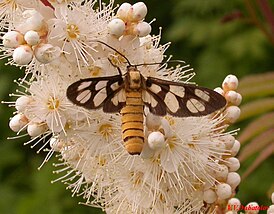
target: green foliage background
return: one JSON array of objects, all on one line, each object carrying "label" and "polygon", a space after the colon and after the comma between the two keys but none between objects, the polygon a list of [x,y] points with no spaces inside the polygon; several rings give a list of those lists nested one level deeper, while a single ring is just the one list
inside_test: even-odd
[{"label": "green foliage background", "polygon": [[[213,88],[221,85],[224,78],[227,74],[236,74],[239,78],[252,73],[258,73],[273,70],[274,66],[274,49],[264,35],[245,18],[226,23],[221,22],[222,18],[233,11],[242,11],[244,17],[248,16],[242,0],[175,0],[169,1],[147,0],[148,14],[146,19],[149,23],[153,18],[157,19],[152,25],[154,34],[158,34],[160,26],[162,29],[162,44],[171,41],[172,43],[166,54],[173,55],[175,59],[181,59],[190,64],[195,69],[197,76],[193,79],[200,85]],[[8,128],[9,119],[12,115],[13,109],[2,103],[0,109],[1,126],[0,135],[0,214],[30,214],[34,213],[45,214],[103,213],[100,210],[77,204],[82,198],[72,197],[69,190],[65,190],[65,185],[59,182],[51,184],[51,180],[57,179],[60,175],[52,174],[55,169],[51,164],[58,161],[54,157],[39,171],[37,170],[45,155],[44,153],[36,154],[36,150],[22,144],[28,140],[27,137],[14,140],[6,140],[7,137],[16,135]],[[273,158],[268,160],[240,185],[238,196],[244,204],[255,200],[262,205],[269,205],[270,201],[266,193],[269,189],[273,180]],[[4,61],[0,65],[0,100],[10,101],[8,94],[16,91],[16,85],[12,80],[23,76],[23,72],[13,67],[4,66]],[[244,163],[240,172],[244,170],[248,163]],[[137,1],[127,1],[132,4]]]}]

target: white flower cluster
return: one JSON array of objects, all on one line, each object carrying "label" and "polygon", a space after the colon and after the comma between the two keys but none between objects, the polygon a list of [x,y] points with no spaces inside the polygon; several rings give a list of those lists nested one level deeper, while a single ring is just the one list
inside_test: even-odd
[{"label": "white flower cluster", "polygon": [[240,114],[240,108],[238,107],[240,104],[242,100],[242,98],[241,94],[237,93],[236,90],[238,86],[238,80],[236,76],[232,75],[228,75],[225,79],[222,84],[222,88],[219,87],[214,90],[221,94],[225,97],[228,103],[227,102],[227,107],[225,112],[226,116],[226,121],[229,123],[234,123],[239,118]]},{"label": "white flower cluster", "polygon": [[233,136],[233,132],[225,133],[228,124],[234,122],[240,113],[238,106],[242,97],[235,91],[238,83],[236,76],[229,75],[225,80],[222,87],[216,90],[224,96],[229,104],[225,111],[202,117],[177,118],[168,115],[163,117],[155,116],[145,109],[145,144],[140,156],[131,156],[124,150],[121,133],[121,119],[119,114],[107,114],[100,110],[88,111],[71,103],[66,96],[67,87],[72,83],[82,78],[118,75],[117,66],[124,74],[127,65],[120,53],[126,56],[132,64],[148,64],[138,67],[142,75],[177,81],[188,81],[193,75],[188,65],[167,68],[167,63],[162,63],[167,45],[159,45],[160,35],[154,36],[150,35],[151,25],[144,21],[148,9],[142,1],[135,4],[123,3],[115,14],[112,0],[108,5],[95,1],[80,1],[50,0],[41,2],[37,0],[26,1],[14,0],[1,3],[6,6],[0,8],[0,14],[5,21],[1,22],[2,34],[1,57],[8,57],[10,64],[25,67],[26,76],[17,82],[24,90],[13,95],[18,99],[10,106],[15,106],[16,114],[10,121],[10,128],[19,134],[26,130],[31,139],[29,142],[32,146],[41,145],[39,151],[47,147],[51,147],[45,161],[55,152],[61,157],[56,173],[67,172],[58,179],[68,184],[74,194],[81,194],[88,205],[100,207],[108,213],[211,213],[215,206],[232,197],[240,181],[240,176],[236,173],[240,165],[235,155],[239,152],[240,144]]}]

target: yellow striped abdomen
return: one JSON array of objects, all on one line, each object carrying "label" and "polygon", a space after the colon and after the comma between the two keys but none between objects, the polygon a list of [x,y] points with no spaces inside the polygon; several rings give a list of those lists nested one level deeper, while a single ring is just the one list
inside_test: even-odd
[{"label": "yellow striped abdomen", "polygon": [[121,109],[122,125],[122,135],[124,143],[124,145],[129,154],[133,155],[140,154],[143,148],[144,140],[144,129],[143,120],[144,122],[143,113],[143,106],[142,95],[140,91],[130,91],[126,92],[126,106]]}]

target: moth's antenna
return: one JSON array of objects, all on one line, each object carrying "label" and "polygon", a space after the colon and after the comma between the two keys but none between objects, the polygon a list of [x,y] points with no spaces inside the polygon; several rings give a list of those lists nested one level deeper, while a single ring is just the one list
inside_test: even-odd
[{"label": "moth's antenna", "polygon": [[160,65],[168,63],[176,63],[174,62],[181,63],[186,63],[184,61],[180,60],[171,60],[166,62],[162,62],[156,63],[158,62],[152,63],[144,63],[135,65],[133,66],[138,66],[153,65]]},{"label": "moth's antenna", "polygon": [[94,41],[102,44],[113,50],[121,56],[126,60],[129,66],[132,66],[130,62],[127,57],[117,50],[111,46],[104,42],[98,40]]}]

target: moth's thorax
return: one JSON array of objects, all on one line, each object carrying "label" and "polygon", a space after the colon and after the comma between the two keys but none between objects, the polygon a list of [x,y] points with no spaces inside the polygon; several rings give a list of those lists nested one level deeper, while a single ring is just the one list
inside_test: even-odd
[{"label": "moth's thorax", "polygon": [[140,72],[135,66],[131,66],[127,68],[129,69],[128,70],[126,76],[128,83],[128,89],[137,90],[141,89],[142,80]]}]

